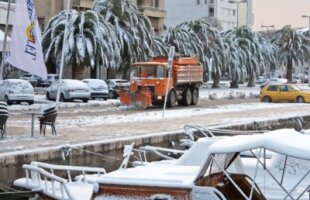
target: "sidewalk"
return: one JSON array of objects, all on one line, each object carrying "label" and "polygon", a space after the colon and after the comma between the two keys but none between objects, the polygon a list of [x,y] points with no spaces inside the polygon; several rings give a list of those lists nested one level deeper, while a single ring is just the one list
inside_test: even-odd
[{"label": "sidewalk", "polygon": [[107,115],[99,116],[90,114],[90,116],[79,116],[77,110],[77,116],[73,119],[69,119],[67,114],[61,113],[57,119],[57,130],[58,136],[51,136],[49,126],[45,137],[38,135],[38,128],[34,137],[30,137],[30,134],[25,134],[26,130],[24,121],[17,119],[11,123],[9,128],[10,134],[4,140],[0,140],[0,156],[8,153],[10,154],[23,153],[24,151],[59,146],[66,144],[82,144],[88,142],[95,142],[126,137],[146,135],[163,132],[181,131],[184,124],[193,123],[209,126],[241,124],[248,123],[255,121],[265,121],[300,116],[307,116],[310,112],[310,104],[274,104],[252,103],[252,104],[230,105],[217,106],[213,108],[197,108],[183,110],[184,115],[179,115],[177,110],[169,110],[166,118],[161,118],[160,111],[155,111],[136,113],[132,114],[129,112],[124,111],[122,116],[118,114],[112,115]]}]

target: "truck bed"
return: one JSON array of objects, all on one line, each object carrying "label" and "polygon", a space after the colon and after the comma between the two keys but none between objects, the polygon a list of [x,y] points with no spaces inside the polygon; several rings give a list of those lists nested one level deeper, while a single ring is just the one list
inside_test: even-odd
[{"label": "truck bed", "polygon": [[200,65],[174,65],[173,68],[173,73],[174,85],[177,86],[186,84],[190,83],[191,84],[201,84],[203,81],[203,67]]}]

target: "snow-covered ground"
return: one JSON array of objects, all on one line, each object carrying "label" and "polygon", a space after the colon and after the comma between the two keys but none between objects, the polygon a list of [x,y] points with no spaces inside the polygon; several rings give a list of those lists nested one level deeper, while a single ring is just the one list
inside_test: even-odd
[{"label": "snow-covered ground", "polygon": [[[211,89],[210,86],[204,86],[200,88],[199,94],[201,99],[207,99],[211,100],[222,99],[227,99],[248,98],[254,98],[258,97],[260,91],[259,87],[250,88],[243,86],[237,89],[232,89],[228,88],[227,82],[221,88],[215,89]],[[97,100],[91,100],[87,103],[83,103],[82,101],[78,101],[65,103],[61,103],[60,108],[75,108],[86,107],[109,106],[121,106],[119,99],[109,99],[106,101],[99,99]],[[35,97],[35,104],[29,106],[28,104],[21,104],[8,106],[10,111],[21,111],[36,110],[40,110],[47,106],[53,103],[53,101],[47,101],[45,95],[41,94],[37,94]]]}]

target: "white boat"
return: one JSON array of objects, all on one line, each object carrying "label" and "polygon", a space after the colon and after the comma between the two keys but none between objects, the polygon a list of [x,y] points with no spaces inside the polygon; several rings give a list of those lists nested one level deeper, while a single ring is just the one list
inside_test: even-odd
[{"label": "white boat", "polygon": [[[281,129],[263,134],[255,135],[245,135],[226,137],[203,138],[198,140],[191,149],[187,151],[178,160],[165,161],[132,168],[125,168],[126,164],[118,170],[98,176],[99,175],[83,175],[83,178],[78,178],[78,183],[92,184],[96,186],[97,192],[92,195],[90,199],[210,199],[285,199],[309,199],[310,171],[310,136],[301,134],[291,129]],[[18,180],[19,186],[31,189],[28,183],[31,182],[33,178],[31,173],[31,177],[25,178],[23,182]],[[244,158],[240,159],[239,154],[246,151],[250,152],[252,158]],[[34,171],[40,175],[36,177],[41,177],[41,171]],[[297,164],[303,164],[299,169]],[[292,174],[292,169],[298,169]],[[72,181],[68,180],[69,185]]]}]

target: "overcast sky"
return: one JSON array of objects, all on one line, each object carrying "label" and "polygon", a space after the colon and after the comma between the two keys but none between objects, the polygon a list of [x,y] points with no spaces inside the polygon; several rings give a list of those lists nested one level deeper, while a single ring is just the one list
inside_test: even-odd
[{"label": "overcast sky", "polygon": [[261,30],[261,24],[268,25],[275,25],[275,29],[281,29],[285,25],[289,24],[293,27],[308,27],[309,22],[307,18],[303,18],[301,17],[303,14],[310,15],[310,0],[253,0],[253,4],[254,22],[253,30]]}]

